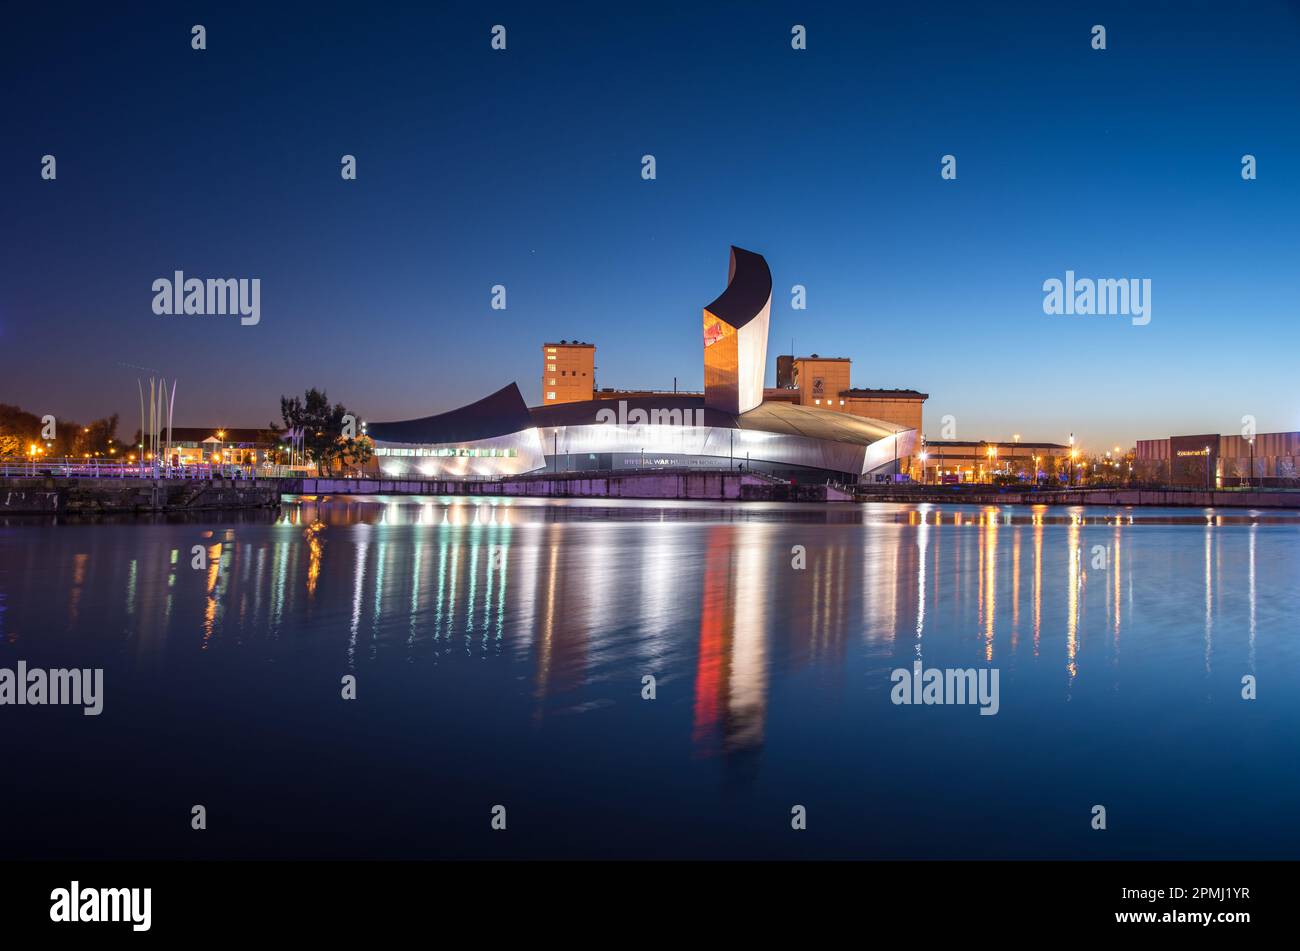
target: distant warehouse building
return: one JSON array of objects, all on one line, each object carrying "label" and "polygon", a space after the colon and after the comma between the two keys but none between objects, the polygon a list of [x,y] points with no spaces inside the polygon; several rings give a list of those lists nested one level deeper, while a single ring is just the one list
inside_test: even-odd
[{"label": "distant warehouse building", "polygon": [[1261,486],[1285,486],[1296,482],[1300,471],[1300,432],[1260,433],[1253,436],[1208,434],[1175,436],[1137,441],[1134,474],[1141,481],[1200,487],[1224,488],[1248,483]]}]

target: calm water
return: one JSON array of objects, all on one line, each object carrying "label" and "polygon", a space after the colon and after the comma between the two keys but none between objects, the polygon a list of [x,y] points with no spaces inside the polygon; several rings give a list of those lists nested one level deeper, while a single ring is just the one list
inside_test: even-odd
[{"label": "calm water", "polygon": [[[491,504],[431,499],[292,501],[281,514],[199,522],[0,523],[0,665],[105,667],[105,712],[96,718],[69,707],[0,707],[4,768],[0,857],[1011,857],[1228,858],[1300,856],[1300,513],[1180,510],[519,501]],[[892,705],[890,672],[920,657],[926,667],[993,667],[1000,671],[1000,713],[981,717],[977,707]],[[190,807],[207,806],[208,831],[190,831]],[[492,805],[507,806],[508,831],[490,830]],[[792,805],[808,808],[807,831],[790,830]],[[1109,810],[1104,833],[1089,828],[1094,803]],[[1244,675],[1257,676],[1259,700],[1240,699]],[[356,675],[358,700],[340,699],[343,675]],[[192,569],[192,546],[204,545],[211,566]],[[656,677],[657,700],[640,699],[645,674]],[[803,546],[806,569],[792,568],[793,546]]]}]

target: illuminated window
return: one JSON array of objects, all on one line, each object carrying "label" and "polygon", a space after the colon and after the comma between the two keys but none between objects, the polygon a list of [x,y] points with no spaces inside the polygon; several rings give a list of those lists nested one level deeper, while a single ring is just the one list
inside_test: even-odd
[{"label": "illuminated window", "polygon": [[547,393],[546,398],[550,400],[556,399],[556,394],[553,390]]}]

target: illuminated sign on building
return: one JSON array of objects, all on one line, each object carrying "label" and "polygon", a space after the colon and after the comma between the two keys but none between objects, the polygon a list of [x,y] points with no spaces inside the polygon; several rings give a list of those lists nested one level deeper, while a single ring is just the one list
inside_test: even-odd
[{"label": "illuminated sign on building", "polygon": [[395,447],[376,447],[373,454],[380,457],[456,457],[481,458],[515,458],[518,454],[517,449],[492,448],[432,447],[399,448]]}]

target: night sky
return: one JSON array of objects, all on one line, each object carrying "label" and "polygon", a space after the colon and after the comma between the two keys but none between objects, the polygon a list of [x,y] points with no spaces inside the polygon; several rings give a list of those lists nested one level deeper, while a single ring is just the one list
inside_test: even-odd
[{"label": "night sky", "polygon": [[[137,426],[136,366],[179,378],[176,425],[257,426],[278,418],[278,396],[318,385],[371,421],[450,410],[516,379],[529,403],[540,402],[540,343],[567,337],[596,342],[599,385],[670,389],[702,386],[700,309],[724,289],[730,243],[766,254],[776,283],[769,359],[788,351],[852,357],[854,385],[925,390],[927,435],[938,439],[941,416],[955,415],[958,438],[1079,439],[1092,449],[1178,432],[1236,432],[1249,413],[1261,432],[1300,429],[1297,366],[1300,248],[1300,6],[1294,2],[1180,3],[854,4],[854,13],[824,3],[287,5],[258,3],[86,5],[26,4],[7,10],[0,40],[0,401],[82,420],[120,411],[124,436]],[[1152,279],[1152,322],[1044,315],[1042,282],[1070,269],[1082,276]],[[193,277],[262,279],[261,322],[153,314],[151,282],[178,269]],[[790,285],[807,286],[808,310],[790,309]],[[1258,181],[1241,180],[1242,154],[1258,157]],[[790,27],[807,25],[808,50],[791,50]],[[507,26],[507,51],[490,50],[491,27]],[[207,50],[190,49],[192,24],[207,26]],[[57,181],[40,179],[43,154],[57,156]],[[957,181],[939,177],[943,154],[957,156]],[[344,153],[357,156],[357,181],[339,177]],[[641,155],[655,155],[658,180],[641,180]],[[1106,25],[1107,50],[1091,49],[1091,25]],[[507,286],[507,310],[489,308],[495,283]]]}]

